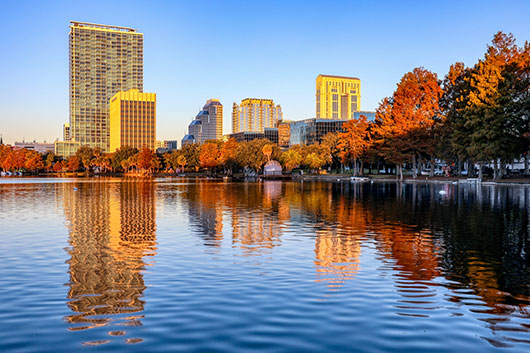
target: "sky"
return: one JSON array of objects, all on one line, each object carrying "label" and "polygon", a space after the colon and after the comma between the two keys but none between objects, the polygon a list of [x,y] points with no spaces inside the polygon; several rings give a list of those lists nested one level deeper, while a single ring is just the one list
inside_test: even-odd
[{"label": "sky", "polygon": [[392,94],[400,78],[415,67],[422,66],[443,78],[452,63],[460,61],[470,67],[480,59],[497,31],[512,32],[520,46],[530,39],[530,1],[323,1],[272,1],[144,1],[48,1],[0,0],[0,132],[5,142],[62,139],[62,124],[68,122],[68,27],[71,20],[137,28],[144,36],[144,91],[157,93],[157,140],[181,140],[187,130],[187,126],[209,98],[218,98],[224,105],[224,134],[230,133],[232,104],[248,97],[271,98],[283,107],[284,119],[297,120],[315,117],[315,80],[318,74],[352,76],[361,78],[361,110],[375,110],[382,98]]}]

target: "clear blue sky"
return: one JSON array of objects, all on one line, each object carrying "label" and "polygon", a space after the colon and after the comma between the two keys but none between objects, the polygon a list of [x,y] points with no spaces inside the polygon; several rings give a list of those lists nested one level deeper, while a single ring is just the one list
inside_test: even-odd
[{"label": "clear blue sky", "polygon": [[271,98],[282,105],[285,119],[297,120],[315,116],[315,78],[319,73],[359,77],[362,81],[362,110],[374,110],[382,98],[391,94],[402,75],[417,66],[423,66],[443,77],[452,63],[460,61],[472,66],[483,54],[494,33],[500,30],[513,33],[521,46],[530,36],[530,1],[311,1],[70,1],[2,1],[0,15],[0,133],[9,144],[22,139],[51,141],[62,137],[62,124],[68,121],[68,24],[73,20],[138,28],[144,35],[144,91],[157,93],[158,104],[157,139],[181,139],[187,130],[187,126],[208,98],[219,98],[224,106],[224,133],[231,132],[231,104],[247,97]]}]

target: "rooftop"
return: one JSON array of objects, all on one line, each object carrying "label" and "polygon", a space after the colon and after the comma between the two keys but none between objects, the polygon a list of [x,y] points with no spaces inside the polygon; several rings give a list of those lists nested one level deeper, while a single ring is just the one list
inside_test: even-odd
[{"label": "rooftop", "polygon": [[319,74],[317,77],[317,78],[320,77],[337,78],[346,79],[361,80],[359,78],[355,77],[342,76],[330,75]]},{"label": "rooftop", "polygon": [[85,22],[74,21],[70,21],[71,25],[71,27],[86,27],[110,30],[128,32],[136,32],[139,30],[135,29],[126,27],[98,24]]}]

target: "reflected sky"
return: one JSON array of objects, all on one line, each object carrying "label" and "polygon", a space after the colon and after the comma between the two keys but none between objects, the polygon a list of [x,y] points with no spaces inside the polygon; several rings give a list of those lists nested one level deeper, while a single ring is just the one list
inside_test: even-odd
[{"label": "reflected sky", "polygon": [[[21,179],[16,183],[0,183],[1,263],[4,267],[4,284],[0,290],[1,325],[22,327],[10,335],[0,333],[6,348],[34,350],[39,344],[23,338],[36,332],[51,332],[39,336],[50,344],[65,342],[64,351],[74,350],[81,345],[98,345],[119,350],[124,345],[143,351],[147,346],[170,350],[234,350],[255,348],[256,339],[266,348],[279,347],[295,351],[309,341],[311,348],[344,350],[352,344],[369,344],[362,338],[371,333],[373,346],[380,350],[397,345],[405,351],[422,351],[442,346],[445,339],[461,350],[509,348],[525,351],[530,343],[530,244],[530,187],[439,184],[281,182],[239,183],[165,179],[110,179],[65,181]],[[360,333],[352,337],[347,328]]]}]

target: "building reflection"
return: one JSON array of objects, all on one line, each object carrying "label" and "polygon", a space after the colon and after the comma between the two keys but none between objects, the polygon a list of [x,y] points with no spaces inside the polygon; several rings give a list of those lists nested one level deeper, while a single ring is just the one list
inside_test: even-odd
[{"label": "building reflection", "polygon": [[[124,181],[117,183],[102,182],[73,184],[65,183],[62,190],[65,214],[70,236],[69,258],[68,306],[73,312],[65,318],[71,325],[69,330],[83,330],[104,326],[140,326],[144,304],[143,296],[146,288],[142,272],[152,262],[148,259],[156,254],[156,220],[154,183],[137,181],[133,182]],[[118,335],[115,331],[109,331],[109,335]],[[119,331],[119,335],[123,335],[124,331]]]}]

